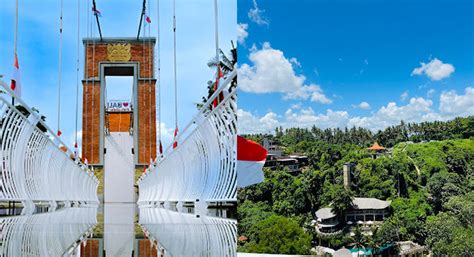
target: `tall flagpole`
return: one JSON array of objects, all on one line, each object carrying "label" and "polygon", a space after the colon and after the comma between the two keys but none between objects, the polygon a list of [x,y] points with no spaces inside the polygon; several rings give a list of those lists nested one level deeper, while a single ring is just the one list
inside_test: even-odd
[{"label": "tall flagpole", "polygon": [[61,88],[62,68],[62,40],[63,20],[63,0],[61,0],[60,3],[60,29],[59,46],[59,50],[58,71],[58,93],[57,98],[58,96],[57,102],[58,104],[57,109],[58,107],[57,122],[57,135],[60,136],[61,134],[60,127],[60,123],[61,103]]},{"label": "tall flagpole", "polygon": [[174,79],[175,103],[175,134],[178,127],[178,119],[177,94],[177,66],[176,61],[177,63],[176,50],[176,0],[174,0],[173,3],[173,20],[174,48]]},{"label": "tall flagpole", "polygon": [[16,57],[17,53],[17,43],[18,25],[18,21],[19,17],[18,13],[19,5],[19,0],[16,0],[15,17],[15,22],[14,39],[14,54]]},{"label": "tall flagpole", "polygon": [[[17,47],[18,29],[18,23],[19,17],[18,13],[19,7],[19,0],[16,0],[15,15],[15,22],[14,39],[14,58],[16,63],[17,57]],[[14,107],[15,103],[15,100],[13,96],[12,97],[12,104]]]},{"label": "tall flagpole", "polygon": [[[77,29],[77,49],[76,72],[76,97],[75,102],[76,100],[75,113],[75,146],[74,144],[75,151],[77,151],[78,145],[78,134],[77,136],[78,130],[78,119],[79,91],[79,79],[80,59],[80,5],[80,0],[77,0],[77,9],[78,7],[77,16],[77,24],[78,22]],[[77,152],[76,155],[76,159],[78,155],[78,153]]]},{"label": "tall flagpole", "polygon": [[158,119],[159,123],[158,130],[159,146],[158,150],[159,150],[160,157],[162,156],[162,152],[161,131],[161,65],[160,46],[161,48],[160,41],[160,11],[159,4],[160,0],[157,0],[157,64],[158,68],[157,70],[158,98]]},{"label": "tall flagpole", "polygon": [[218,69],[220,65],[219,48],[219,44],[218,27],[218,1],[216,0],[214,0],[215,18],[215,34],[216,52],[216,61],[217,67]]}]

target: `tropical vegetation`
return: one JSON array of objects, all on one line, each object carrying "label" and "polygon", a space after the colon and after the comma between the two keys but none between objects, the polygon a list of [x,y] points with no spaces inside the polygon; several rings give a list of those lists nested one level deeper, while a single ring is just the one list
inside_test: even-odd
[{"label": "tropical vegetation", "polygon": [[[436,255],[463,256],[474,256],[474,116],[443,122],[401,123],[376,132],[362,128],[331,129],[305,128],[276,129],[274,134],[245,135],[261,144],[266,137],[278,143],[287,154],[298,153],[307,155],[309,164],[300,173],[293,175],[284,168],[273,170],[264,168],[265,182],[238,190],[238,206],[239,232],[246,240],[239,242],[240,251],[263,253],[308,254],[312,246],[320,244],[334,248],[361,245],[375,249],[379,246],[407,240],[426,246]],[[382,225],[373,231],[372,236],[349,236],[345,234],[321,238],[310,225],[316,210],[331,204],[335,212],[344,212],[352,196],[377,198],[391,201],[391,214]],[[356,164],[352,188],[349,192],[343,188],[342,166],[348,162]],[[366,148],[375,142],[391,149],[389,153],[375,158]]]}]

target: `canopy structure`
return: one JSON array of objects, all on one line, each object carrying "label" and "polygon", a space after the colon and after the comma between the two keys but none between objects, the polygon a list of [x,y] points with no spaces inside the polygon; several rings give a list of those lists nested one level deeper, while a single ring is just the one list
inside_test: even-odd
[{"label": "canopy structure", "polygon": [[366,149],[376,151],[382,151],[386,150],[386,148],[382,146],[380,146],[377,142],[373,142],[375,143],[370,147]]},{"label": "canopy structure", "polygon": [[86,165],[79,161],[72,150],[68,149],[56,134],[42,120],[40,115],[29,107],[4,83],[0,81],[0,87],[11,95],[17,106],[10,105],[10,99],[5,99],[5,95],[0,96],[0,156],[4,163],[0,167],[0,201],[22,201],[26,212],[33,211],[33,204],[39,202],[49,202],[53,207],[61,202],[70,207],[71,203],[82,204],[98,204],[97,192],[98,181]]},{"label": "canopy structure", "polygon": [[[138,180],[139,192],[138,205],[154,205],[162,203],[179,202],[194,202],[198,205],[205,205],[209,202],[220,201],[236,202],[237,185],[236,164],[237,160],[236,147],[237,124],[235,88],[232,88],[231,83],[236,76],[235,69],[219,82],[219,87],[202,107],[198,113],[179,135],[175,140],[179,143],[177,147],[170,147],[164,152],[163,156],[153,163]],[[218,99],[218,105],[214,100]]]}]

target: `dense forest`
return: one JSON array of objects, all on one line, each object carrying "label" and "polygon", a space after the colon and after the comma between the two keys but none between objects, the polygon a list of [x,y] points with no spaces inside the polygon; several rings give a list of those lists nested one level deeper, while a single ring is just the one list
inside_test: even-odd
[{"label": "dense forest", "polygon": [[[285,153],[302,153],[308,156],[309,165],[296,175],[292,175],[285,169],[265,170],[265,182],[238,190],[238,205],[239,235],[245,240],[239,240],[239,250],[245,252],[300,254],[309,254],[311,247],[322,240],[310,225],[316,210],[332,204],[334,211],[343,211],[354,196],[363,197],[373,197],[391,201],[391,214],[379,228],[374,231],[372,236],[347,236],[343,235],[322,238],[326,245],[335,249],[345,246],[361,245],[374,248],[383,244],[409,240],[428,247],[436,255],[463,256],[474,256],[474,116],[445,122],[425,122],[417,124],[402,123],[374,133],[362,128],[320,130],[316,127],[309,129],[293,128],[284,130],[278,127],[273,135],[246,135],[260,143],[265,138],[270,138],[284,148]],[[343,188],[342,165],[348,162],[355,163],[354,186],[348,191]],[[374,159],[366,148],[375,142],[390,148],[390,153]]]}]

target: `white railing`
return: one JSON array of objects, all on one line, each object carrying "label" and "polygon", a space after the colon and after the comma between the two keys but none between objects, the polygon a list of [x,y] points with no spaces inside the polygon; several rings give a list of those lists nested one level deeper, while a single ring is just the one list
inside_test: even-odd
[{"label": "white railing", "polygon": [[[221,84],[192,120],[179,135],[177,139],[178,146],[175,150],[170,146],[165,152],[162,158],[158,159],[138,180],[139,190],[139,196],[138,203],[142,205],[151,205],[161,202],[199,202],[203,204],[214,201],[236,201],[236,142],[237,116],[235,88],[232,88],[232,81],[236,76],[236,71],[232,71],[225,79],[221,79]],[[221,98],[218,105],[214,107],[213,101],[217,98]]]},{"label": "white railing", "polygon": [[0,218],[0,257],[37,256],[71,256],[74,251],[80,244],[84,240],[92,233],[93,228],[97,223],[97,207],[72,207],[51,212],[29,215]]},{"label": "white railing", "polygon": [[58,202],[71,203],[98,203],[97,191],[98,180],[85,165],[74,159],[74,154],[41,119],[40,115],[27,106],[21,99],[16,97],[7,85],[0,80],[1,89],[13,96],[16,106],[12,106],[10,96],[4,93],[0,95],[0,201],[20,201],[31,211],[33,204],[37,202],[49,202],[55,206]]},{"label": "white railing", "polygon": [[236,257],[237,239],[237,224],[236,220],[206,216],[198,216],[193,214],[181,213],[161,208],[143,207],[139,209],[139,223],[146,236],[151,240],[158,250],[159,256],[185,256],[229,257]]}]

